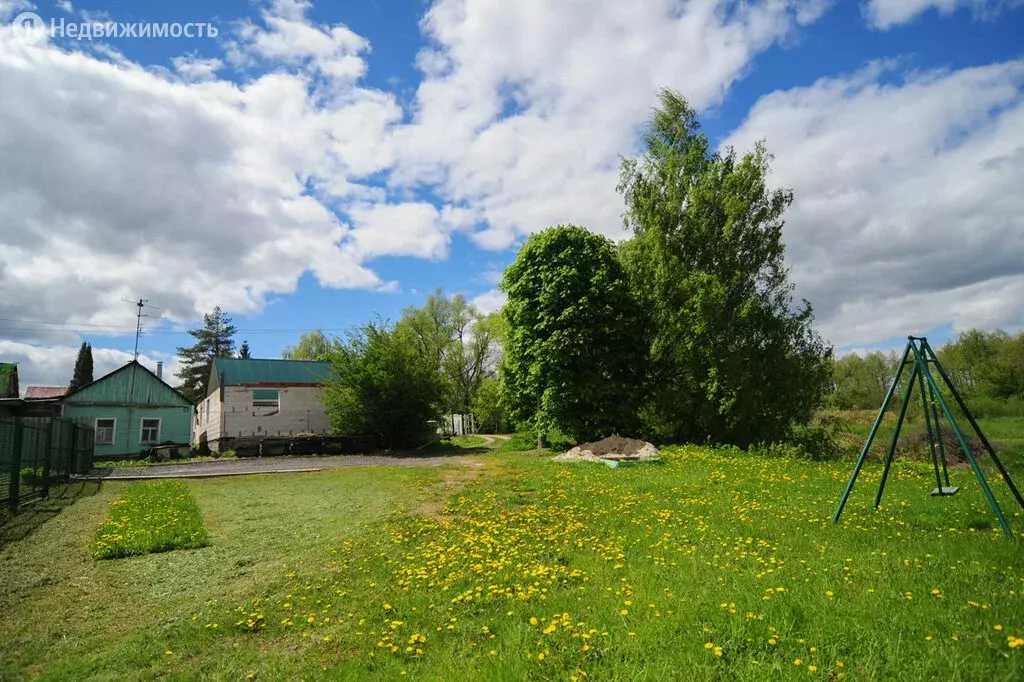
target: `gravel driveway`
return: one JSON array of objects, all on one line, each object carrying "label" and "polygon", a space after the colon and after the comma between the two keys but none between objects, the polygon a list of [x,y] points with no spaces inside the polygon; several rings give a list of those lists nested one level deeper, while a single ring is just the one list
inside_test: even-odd
[{"label": "gravel driveway", "polygon": [[495,437],[483,436],[488,442],[463,454],[444,456],[378,456],[368,455],[251,457],[189,463],[153,465],[142,467],[106,467],[92,470],[87,474],[73,477],[74,480],[135,480],[169,478],[200,478],[238,475],[305,472],[337,468],[372,466],[436,466],[465,460],[471,456],[485,453],[494,446]]}]

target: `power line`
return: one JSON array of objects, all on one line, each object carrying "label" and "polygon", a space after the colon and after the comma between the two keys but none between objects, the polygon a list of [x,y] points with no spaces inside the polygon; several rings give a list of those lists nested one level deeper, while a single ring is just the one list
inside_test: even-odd
[{"label": "power line", "polygon": [[[62,332],[82,334],[125,335],[132,333],[137,327],[107,327],[102,329],[94,328],[67,327],[63,328],[0,326],[0,332],[16,331],[27,332]],[[305,328],[292,328],[236,329],[236,334],[296,334],[307,333],[315,331],[332,332],[347,331],[353,326],[329,328],[325,327]],[[186,336],[190,332],[164,329],[154,329],[145,331],[147,336],[159,335],[174,336]]]}]

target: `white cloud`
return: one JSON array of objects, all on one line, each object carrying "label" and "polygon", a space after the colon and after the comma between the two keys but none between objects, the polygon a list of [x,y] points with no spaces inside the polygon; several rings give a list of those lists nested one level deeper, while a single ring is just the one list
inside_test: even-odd
[{"label": "white cloud", "polygon": [[797,25],[815,20],[830,3],[823,0],[780,1],[756,4],[695,0],[682,5],[670,0],[634,3],[611,0],[577,3],[525,0],[513,3],[496,0],[437,0],[424,18],[423,27],[432,43],[417,59],[426,77],[417,92],[413,121],[396,132],[396,167],[391,176],[392,185],[427,184],[451,202],[476,208],[487,224],[474,238],[483,248],[504,249],[524,235],[558,223],[579,222],[610,236],[622,236],[620,198],[615,194],[619,155],[633,153],[637,125],[646,118],[660,86],[678,87],[701,108],[718,102],[733,81],[743,76],[755,55],[789,35]]},{"label": "white cloud", "polygon": [[[234,313],[259,310],[268,294],[294,292],[299,276],[310,270],[324,286],[351,288],[387,287],[345,246],[351,231],[328,206],[328,200],[379,196],[380,190],[362,184],[361,178],[387,167],[385,128],[402,114],[391,96],[338,81],[327,105],[307,73],[273,72],[239,85],[218,79],[191,84],[119,59],[116,64],[86,53],[60,49],[44,40],[29,42],[0,26],[0,157],[5,160],[0,189],[0,317],[67,322],[71,326],[120,323],[124,298],[145,296],[173,320],[190,320],[217,304]],[[50,344],[68,343],[67,335],[25,331],[3,332],[8,338]],[[195,77],[197,60],[187,57],[177,65]]]},{"label": "white cloud", "polygon": [[744,123],[725,142],[746,150],[764,137],[774,155],[774,181],[794,189],[795,201],[783,233],[798,292],[814,302],[820,326],[837,345],[867,344],[952,324],[955,331],[976,326],[1014,328],[1024,325],[1024,243],[1020,223],[1024,207],[1024,60],[975,68],[912,73],[901,83],[884,85],[876,81],[890,65],[874,65],[855,75],[820,80],[811,86],[773,93],[758,100]]},{"label": "white cloud", "polygon": [[408,256],[434,260],[439,260],[447,256],[449,237],[445,230],[439,227],[441,215],[432,204],[422,202],[397,204],[371,204],[357,205],[349,209],[348,213],[355,227],[351,234],[353,251],[357,258],[372,258],[384,256]]},{"label": "white cloud", "polygon": [[471,299],[470,303],[482,313],[487,314],[498,311],[504,306],[507,301],[507,294],[497,289],[493,289],[482,293]]},{"label": "white cloud", "polygon": [[216,72],[223,67],[223,63],[220,59],[214,58],[201,58],[194,55],[185,55],[172,58],[172,63],[175,69],[180,75],[189,80],[200,81],[213,80],[216,76]]},{"label": "white cloud", "polygon": [[27,0],[0,0],[0,22],[7,23],[15,16],[24,11],[30,11],[36,9],[35,5]]},{"label": "white cloud", "polygon": [[259,26],[247,20],[240,25],[240,43],[234,45],[230,55],[237,64],[250,64],[254,57],[290,65],[310,65],[332,79],[354,80],[365,74],[366,66],[359,54],[369,48],[369,42],[343,25],[327,26],[314,26],[305,15],[312,5],[304,0],[274,0],[270,7],[260,12],[264,26]]},{"label": "white cloud", "polygon": [[961,9],[967,9],[976,20],[991,20],[1004,12],[1024,5],[1024,0],[868,0],[863,7],[864,16],[872,27],[885,30],[911,21],[917,17],[933,9],[943,16],[949,16]]},{"label": "white cloud", "polygon": [[[80,345],[40,346],[0,340],[0,356],[7,362],[17,363],[21,393],[24,394],[27,386],[67,386],[70,382]],[[94,378],[97,379],[129,362],[134,354],[130,352],[93,346]],[[180,369],[178,360],[161,353],[140,353],[139,362],[155,373],[157,361],[164,362],[162,373],[164,381],[172,385],[177,384],[173,374]]]}]

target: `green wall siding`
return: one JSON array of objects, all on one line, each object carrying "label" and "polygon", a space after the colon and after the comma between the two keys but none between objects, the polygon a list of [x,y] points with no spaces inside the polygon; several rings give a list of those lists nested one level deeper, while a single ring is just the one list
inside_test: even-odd
[{"label": "green wall siding", "polygon": [[96,444],[94,458],[137,453],[153,445],[140,443],[140,430],[142,418],[157,418],[162,419],[158,443],[169,441],[187,445],[190,441],[190,427],[192,415],[190,406],[178,407],[153,407],[141,405],[136,407],[118,406],[84,406],[67,403],[64,412],[65,417],[86,422],[88,426],[94,427],[96,418],[116,418],[113,445]]},{"label": "green wall siding", "polygon": [[98,458],[137,453],[153,445],[140,443],[142,419],[157,418],[161,420],[158,443],[171,442],[183,444],[189,443],[193,409],[189,403],[169,386],[140,366],[129,364],[69,396],[64,403],[64,417],[80,420],[95,428],[95,419],[110,418],[116,419],[113,444],[107,445],[96,444],[94,458]]},{"label": "green wall siding", "polygon": [[[129,364],[74,393],[68,397],[68,403],[110,402],[127,404],[131,395],[133,403],[165,405],[188,406],[188,402],[170,387],[143,367]],[[134,373],[134,387],[131,385]]]}]

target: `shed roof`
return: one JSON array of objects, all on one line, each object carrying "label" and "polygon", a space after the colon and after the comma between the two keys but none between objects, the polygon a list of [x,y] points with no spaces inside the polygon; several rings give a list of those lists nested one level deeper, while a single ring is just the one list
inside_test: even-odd
[{"label": "shed roof", "polygon": [[265,359],[217,358],[214,361],[213,371],[219,385],[227,386],[271,383],[282,384],[304,384],[323,383],[329,377],[331,364],[327,362],[297,360]]},{"label": "shed roof", "polygon": [[68,387],[64,386],[30,386],[26,388],[25,399],[49,399],[62,397],[68,393]]}]

